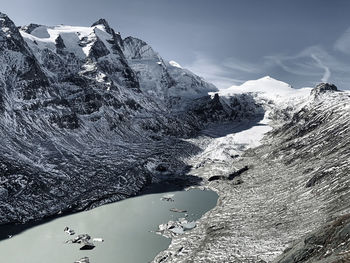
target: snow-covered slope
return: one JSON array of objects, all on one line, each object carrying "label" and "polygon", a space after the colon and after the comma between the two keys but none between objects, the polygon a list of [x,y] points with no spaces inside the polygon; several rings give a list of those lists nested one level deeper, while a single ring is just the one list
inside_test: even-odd
[{"label": "snow-covered slope", "polygon": [[123,40],[123,47],[124,53],[131,67],[136,73],[140,81],[140,88],[146,93],[155,96],[162,100],[170,107],[174,109],[183,109],[184,105],[190,100],[205,96],[210,92],[217,90],[215,86],[206,82],[201,78],[197,76],[188,70],[184,69],[177,63],[173,61],[168,62],[162,59],[159,54],[154,51],[148,44],[141,40],[133,37],[129,37]]},{"label": "snow-covered slope", "polygon": [[[90,27],[66,26],[61,25],[50,27],[32,24],[21,28],[21,34],[40,62],[45,65],[47,70],[50,71],[53,78],[57,77],[57,73],[62,71],[60,60],[64,60],[64,64],[69,67],[63,67],[66,72],[90,75],[100,82],[117,82],[117,79],[123,78],[127,78],[126,74],[117,76],[114,80],[109,79],[103,67],[97,67],[103,62],[105,68],[107,63],[109,68],[115,69],[117,64],[119,68],[125,67],[129,74],[136,73],[136,77],[140,84],[141,90],[151,95],[168,102],[168,106],[176,106],[181,107],[184,100],[206,96],[208,92],[216,90],[215,86],[207,83],[199,77],[187,70],[182,68],[173,62],[167,62],[145,42],[139,39],[132,37],[128,37],[122,40],[120,34],[111,29],[106,21],[102,19],[95,23]],[[57,62],[57,66],[54,65],[53,57]],[[96,58],[98,63],[93,63]],[[116,83],[122,85],[124,83]]]},{"label": "snow-covered slope", "polygon": [[292,97],[296,97],[307,96],[310,94],[311,88],[294,89],[288,84],[284,82],[275,79],[269,76],[264,77],[256,80],[250,80],[246,82],[239,86],[231,86],[230,88],[224,89],[220,91],[220,95],[225,96],[231,96],[235,94],[244,93],[257,93],[268,98],[272,100],[284,100]]},{"label": "snow-covered slope", "polygon": [[246,82],[239,86],[232,86],[226,89],[220,90],[219,95],[228,101],[236,95],[239,94],[251,94],[255,99],[259,103],[265,104],[265,108],[270,104],[281,109],[281,108],[294,107],[299,104],[303,104],[308,98],[311,92],[311,88],[307,88],[295,89],[290,85],[284,82],[275,79],[268,76],[255,80],[250,80]]},{"label": "snow-covered slope", "polygon": [[[302,107],[310,100],[310,96],[311,88],[306,88],[296,89],[286,83],[267,76],[256,80],[250,80],[239,86],[232,86],[229,88],[220,90],[218,93],[224,102],[231,106],[235,105],[238,97],[244,95],[248,95],[252,97],[254,102],[262,107],[265,113],[265,118],[276,122],[285,121],[289,119],[295,111],[299,110]],[[275,124],[271,123],[269,124],[273,125]]]}]

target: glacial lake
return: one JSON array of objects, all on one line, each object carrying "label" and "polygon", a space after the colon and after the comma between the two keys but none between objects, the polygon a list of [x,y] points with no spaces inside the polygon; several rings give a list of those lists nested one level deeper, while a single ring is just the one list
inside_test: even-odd
[{"label": "glacial lake", "polygon": [[[160,251],[167,249],[171,240],[155,233],[158,229],[158,225],[173,220],[184,217],[185,213],[172,212],[168,209],[175,208],[187,210],[189,221],[198,219],[205,213],[216,206],[218,196],[215,192],[207,190],[192,189],[188,191],[180,191],[142,195],[99,207],[89,211],[81,212],[60,217],[29,228],[11,237],[0,241],[0,262],[13,263],[71,263],[83,257],[89,257],[91,263],[143,263],[152,261]],[[81,244],[66,244],[65,241],[74,237],[69,235],[62,230],[67,226],[74,230],[76,234],[88,234],[93,238],[103,238],[105,242],[95,242],[96,247],[92,250],[80,250]],[[173,195],[174,202],[160,200],[165,195]]]}]

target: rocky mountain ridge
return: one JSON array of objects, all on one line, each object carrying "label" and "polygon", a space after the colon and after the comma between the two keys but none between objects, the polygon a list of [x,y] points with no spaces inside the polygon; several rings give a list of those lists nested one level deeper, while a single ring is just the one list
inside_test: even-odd
[{"label": "rocky mountain ridge", "polygon": [[[157,182],[174,174],[173,181],[182,176],[187,167],[182,159],[200,149],[181,139],[197,133],[200,128],[212,122],[237,118],[248,115],[244,109],[248,104],[243,100],[241,110],[236,113],[216,96],[209,96],[207,91],[216,91],[215,87],[189,71],[173,65],[163,59],[147,44],[141,40],[130,37],[124,39],[101,18],[90,27],[29,25],[18,28],[5,14],[0,14],[0,136],[3,143],[0,147],[0,223],[23,222],[68,211],[87,209],[108,202],[119,200],[136,194],[144,187],[152,182]],[[157,171],[159,163],[166,167],[166,171]],[[190,177],[189,183],[198,183],[198,179]]]}]

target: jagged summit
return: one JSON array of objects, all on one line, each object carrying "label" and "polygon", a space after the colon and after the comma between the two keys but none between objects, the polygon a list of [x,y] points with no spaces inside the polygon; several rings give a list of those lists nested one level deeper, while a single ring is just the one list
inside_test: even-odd
[{"label": "jagged summit", "polygon": [[7,18],[8,16],[4,13],[0,12],[0,18]]},{"label": "jagged summit", "polygon": [[2,13],[0,13],[0,27],[1,31],[9,37],[14,37],[11,35],[16,34],[17,34],[18,30],[14,23],[13,22],[6,14]]},{"label": "jagged summit", "polygon": [[333,84],[329,83],[321,83],[317,85],[316,86],[316,87],[311,90],[311,95],[318,96],[320,94],[328,92],[332,92],[339,91],[337,87]]},{"label": "jagged summit", "polygon": [[100,18],[100,19],[92,24],[91,27],[94,27],[100,25],[104,26],[105,29],[107,33],[112,34],[113,34],[113,30],[109,25],[109,24],[106,19],[102,18]]}]

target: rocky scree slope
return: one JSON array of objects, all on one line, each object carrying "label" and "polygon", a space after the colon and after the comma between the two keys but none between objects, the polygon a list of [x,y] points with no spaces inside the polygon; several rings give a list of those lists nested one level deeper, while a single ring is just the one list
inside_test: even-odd
[{"label": "rocky scree slope", "polygon": [[[17,28],[9,17],[0,13],[0,137],[2,142],[0,146],[0,223],[23,222],[66,211],[86,209],[108,202],[119,200],[136,194],[146,185],[173,176],[182,176],[187,167],[183,161],[186,156],[198,151],[198,147],[178,138],[191,136],[208,123],[237,117],[237,113],[225,105],[218,96],[208,97],[207,91],[216,91],[215,87],[188,71],[165,61],[148,45],[141,40],[130,37],[124,39],[102,18],[90,27],[29,25]],[[243,116],[250,115],[244,111],[246,103],[241,107]],[[161,163],[162,169],[157,169]]]},{"label": "rocky scree slope", "polygon": [[[334,85],[323,83],[312,90],[310,96],[306,97],[303,103],[298,100],[298,107],[272,108],[276,101],[264,106],[270,111],[270,125],[275,127],[265,136],[262,145],[247,150],[238,156],[216,159],[212,155],[200,154],[201,158],[192,158],[190,175],[201,176],[207,182],[207,186],[217,191],[220,197],[217,206],[201,218],[196,229],[173,239],[169,249],[159,254],[153,262],[281,262],[285,263],[308,262],[349,262],[350,225],[349,221],[350,205],[350,179],[349,175],[350,159],[350,93],[338,91]],[[209,182],[208,179],[214,176],[225,176],[247,166],[248,170],[239,175],[235,180],[217,180]],[[218,140],[221,144],[221,138],[215,138],[208,141]],[[262,101],[264,99],[259,96],[255,99]],[[226,147],[235,148],[234,143]],[[204,155],[207,159],[203,160]]]}]

